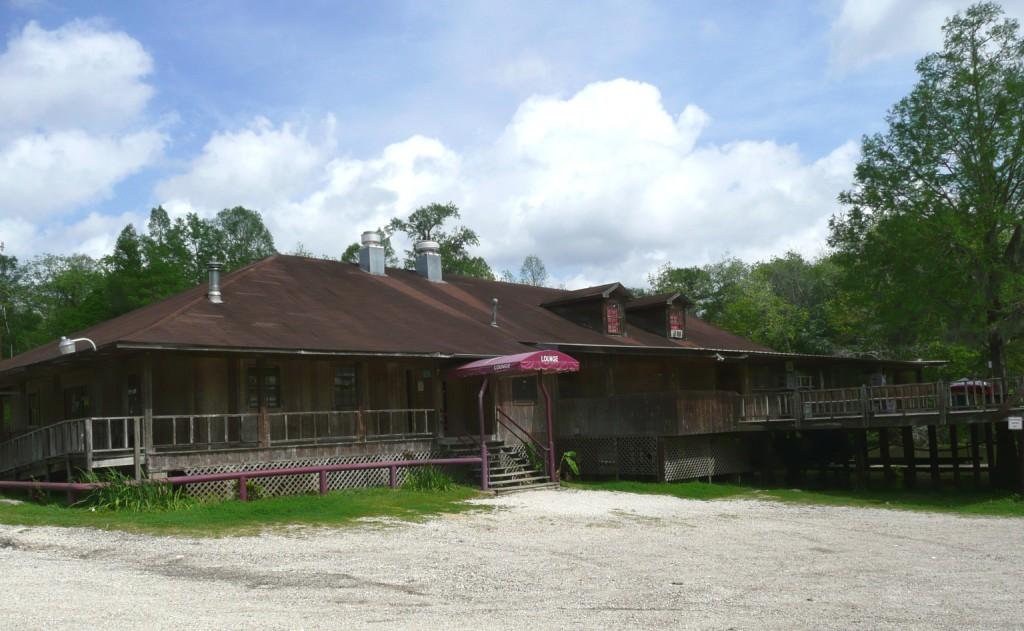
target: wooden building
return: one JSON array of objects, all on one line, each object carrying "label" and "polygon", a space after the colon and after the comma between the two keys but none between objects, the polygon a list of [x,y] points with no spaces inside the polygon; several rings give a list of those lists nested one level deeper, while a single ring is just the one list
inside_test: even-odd
[{"label": "wooden building", "polygon": [[[133,467],[139,474],[157,476],[176,471],[204,472],[295,463],[380,458],[462,450],[480,438],[479,393],[482,379],[447,379],[447,372],[470,361],[543,349],[561,350],[580,361],[579,373],[498,379],[485,391],[484,434],[494,444],[509,485],[532,477],[524,443],[547,443],[546,405],[537,388],[540,377],[550,394],[556,447],[577,450],[585,474],[647,476],[671,479],[746,471],[755,466],[767,429],[837,421],[836,410],[845,405],[858,420],[879,411],[906,412],[903,397],[874,400],[866,388],[890,388],[921,381],[923,362],[892,362],[780,353],[716,328],[693,316],[685,297],[677,294],[635,298],[619,283],[571,291],[442,275],[435,243],[417,244],[417,270],[386,269],[376,233],[365,233],[359,264],[276,255],[220,278],[219,266],[212,264],[210,282],[0,363],[0,391],[13,415],[0,444],[0,477],[62,476],[77,468]],[[940,387],[912,402],[937,414],[943,394]]]}]

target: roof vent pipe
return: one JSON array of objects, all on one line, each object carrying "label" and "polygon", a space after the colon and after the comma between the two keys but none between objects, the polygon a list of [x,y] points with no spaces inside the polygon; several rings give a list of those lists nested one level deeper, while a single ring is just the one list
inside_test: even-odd
[{"label": "roof vent pipe", "polygon": [[498,302],[499,302],[497,298],[493,298],[492,301],[491,315],[492,313],[491,326],[494,327],[498,327],[497,317],[498,313]]},{"label": "roof vent pipe", "polygon": [[215,261],[210,261],[207,266],[208,268],[209,279],[207,296],[210,302],[215,304],[219,304],[223,302],[220,287],[220,274],[223,267],[222,263]]},{"label": "roof vent pipe", "polygon": [[433,282],[442,282],[442,275],[441,258],[439,252],[439,245],[436,241],[425,240],[414,243],[415,261],[415,268],[417,273],[422,276]]},{"label": "roof vent pipe", "polygon": [[364,231],[361,238],[362,245],[359,251],[359,265],[362,270],[371,274],[378,275],[385,275],[385,250],[381,243],[381,236],[379,232],[375,231]]}]

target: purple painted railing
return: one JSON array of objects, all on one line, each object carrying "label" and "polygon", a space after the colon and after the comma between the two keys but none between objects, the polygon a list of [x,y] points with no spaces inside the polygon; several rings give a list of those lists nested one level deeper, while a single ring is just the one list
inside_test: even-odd
[{"label": "purple painted railing", "polygon": [[[389,487],[397,488],[397,469],[419,466],[476,464],[482,462],[478,456],[468,457],[355,463],[287,468],[283,469],[229,472],[214,474],[177,476],[173,476],[157,480],[168,484],[182,486],[195,483],[234,480],[238,482],[239,500],[248,501],[246,482],[250,479],[291,475],[314,474],[318,475],[320,495],[327,494],[327,474],[331,472],[382,469],[389,469]],[[0,489],[66,491],[69,503],[74,502],[76,495],[104,486],[104,483],[68,483],[33,481],[0,481]]]}]

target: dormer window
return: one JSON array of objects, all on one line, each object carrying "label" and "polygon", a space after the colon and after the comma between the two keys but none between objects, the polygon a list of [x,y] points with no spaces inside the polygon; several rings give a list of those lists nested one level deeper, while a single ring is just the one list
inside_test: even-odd
[{"label": "dormer window", "polygon": [[682,308],[673,306],[669,308],[669,337],[675,339],[681,339],[685,337],[685,312]]},{"label": "dormer window", "polygon": [[622,336],[627,335],[627,321],[624,303],[632,299],[632,295],[619,283],[610,284],[567,292],[555,299],[546,302],[540,305],[579,325],[603,334]]},{"label": "dormer window", "polygon": [[625,303],[625,309],[629,324],[654,334],[667,337],[674,340],[681,340],[686,338],[686,309],[691,303],[679,293],[669,293],[644,297]]}]

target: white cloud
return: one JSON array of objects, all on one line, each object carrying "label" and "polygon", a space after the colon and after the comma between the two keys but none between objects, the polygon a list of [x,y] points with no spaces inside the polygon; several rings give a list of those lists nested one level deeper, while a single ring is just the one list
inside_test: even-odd
[{"label": "white cloud", "polygon": [[33,235],[72,230],[61,223],[63,214],[80,213],[83,205],[111,196],[115,184],[153,162],[162,152],[166,139],[162,132],[143,123],[144,108],[154,92],[144,78],[152,71],[152,60],[139,43],[123,33],[106,30],[101,23],[76,21],[49,32],[32,21],[8,41],[6,49],[0,56],[0,180],[0,221],[4,221],[4,238],[10,241],[7,231],[25,237],[24,221],[33,220]]},{"label": "white cloud", "polygon": [[140,114],[153,93],[153,88],[142,80],[153,71],[153,62],[140,43],[123,33],[103,30],[100,24],[75,21],[50,32],[31,21],[9,44],[0,58],[0,82],[4,96],[0,101],[0,130],[21,130],[42,127],[49,129],[117,129]]},{"label": "white cloud", "polygon": [[0,147],[0,215],[41,218],[111,194],[113,185],[152,161],[162,150],[165,138],[158,132],[148,131],[117,137],[91,135],[79,130],[21,136]]},{"label": "white cloud", "polygon": [[[844,0],[839,13],[831,26],[831,61],[834,67],[840,70],[858,69],[875,62],[906,55],[919,55],[942,48],[941,28],[945,19],[968,8],[976,0]],[[1003,0],[1001,4],[1008,15],[1020,19],[1024,16],[1024,0]]]},{"label": "white cloud", "polygon": [[760,257],[792,248],[811,254],[820,249],[837,193],[848,184],[857,155],[856,145],[848,142],[819,160],[807,161],[795,146],[745,140],[724,145],[702,145],[698,140],[711,118],[696,105],[687,105],[677,117],[667,111],[655,86],[622,79],[591,84],[570,97],[532,97],[522,104],[502,134],[488,146],[460,155],[437,140],[419,136],[388,146],[377,156],[366,159],[330,156],[333,139],[310,140],[310,133],[290,125],[269,126],[264,122],[244,131],[215,135],[187,172],[158,186],[162,198],[207,213],[237,202],[262,210],[283,251],[300,242],[313,251],[337,254],[362,231],[431,201],[455,201],[463,211],[463,220],[481,234],[481,252],[497,269],[514,268],[529,253],[539,254],[559,281],[571,286],[614,279],[642,284],[647,273],[668,259],[678,264],[702,263],[728,252],[743,257]]},{"label": "white cloud", "polygon": [[[215,209],[238,205],[255,206],[278,206],[301,194],[317,182],[324,162],[329,159],[333,146],[331,142],[311,140],[308,131],[288,124],[275,129],[267,119],[259,118],[242,130],[217,133],[207,142],[199,156],[192,161],[187,172],[163,182],[157,188],[158,196],[181,204],[197,200],[200,206]],[[333,137],[334,119],[327,119],[324,137],[329,140]]]}]

